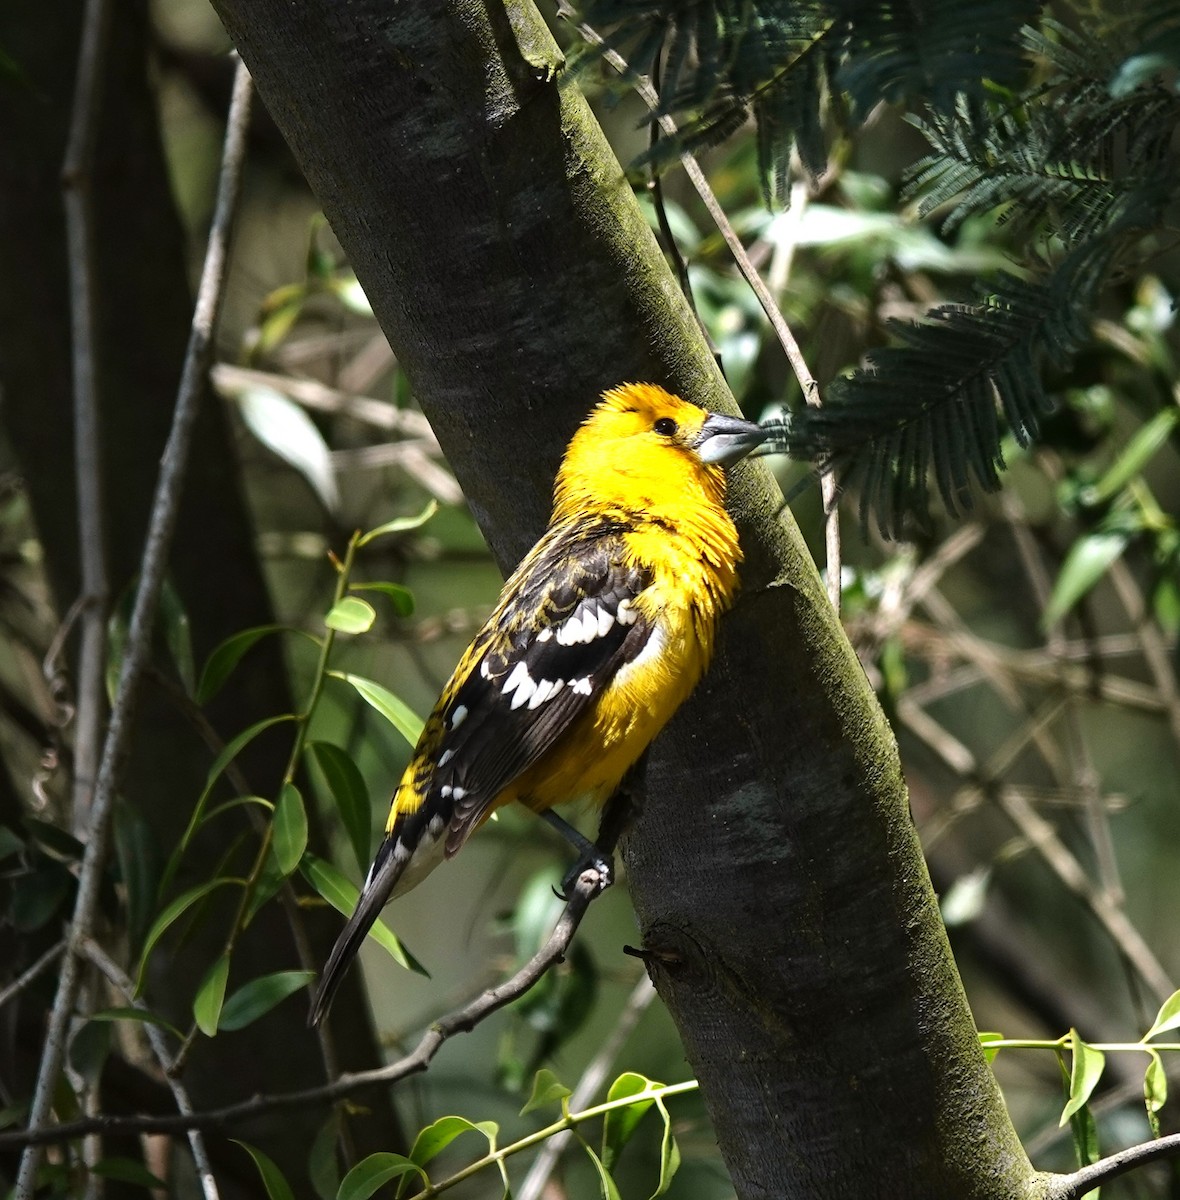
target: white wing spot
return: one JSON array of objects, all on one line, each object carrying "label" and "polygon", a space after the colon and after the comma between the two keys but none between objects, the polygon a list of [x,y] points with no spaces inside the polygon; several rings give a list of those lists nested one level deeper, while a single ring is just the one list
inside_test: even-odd
[{"label": "white wing spot", "polygon": [[510,707],[513,711],[528,702],[536,690],[536,686],[529,673],[525,663],[521,660],[510,674],[502,689],[504,697],[513,696]]},{"label": "white wing spot", "polygon": [[489,660],[486,658],[480,663],[480,673],[483,678],[490,680],[492,677],[492,671]]},{"label": "white wing spot", "polygon": [[620,625],[633,625],[638,618],[638,611],[632,607],[632,602],[630,598],[624,598],[619,604],[616,611],[615,618]]},{"label": "white wing spot", "polygon": [[443,767],[454,758],[456,752],[452,749],[448,749],[441,755],[438,761],[438,767]]},{"label": "white wing spot", "polygon": [[462,800],[467,794],[467,789],[458,786],[452,787],[452,797],[456,800]]},{"label": "white wing spot", "polygon": [[441,796],[444,800],[452,798],[454,788],[450,785],[442,785],[440,792]]},{"label": "white wing spot", "polygon": [[600,607],[598,616],[597,627],[595,632],[598,637],[602,637],[607,634],[614,624],[615,620],[610,611],[604,607]]},{"label": "white wing spot", "polygon": [[570,681],[569,685],[574,693],[588,696],[592,694],[591,678],[588,676],[582,678]]},{"label": "white wing spot", "polygon": [[536,689],[528,704],[529,710],[534,710],[554,695],[562,685],[562,681],[542,680],[537,684]]},{"label": "white wing spot", "polygon": [[[466,718],[468,714],[468,708],[464,705],[458,705],[452,713],[450,720],[450,729],[453,730],[458,728]],[[483,668],[487,665],[485,661],[481,668],[481,673],[483,672]]]},{"label": "white wing spot", "polygon": [[550,640],[553,635],[553,631],[552,627],[546,626],[540,630],[535,639],[539,642],[544,642]]}]

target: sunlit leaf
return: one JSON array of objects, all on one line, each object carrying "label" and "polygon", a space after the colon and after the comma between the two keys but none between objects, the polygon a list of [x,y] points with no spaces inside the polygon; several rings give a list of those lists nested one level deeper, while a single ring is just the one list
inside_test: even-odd
[{"label": "sunlit leaf", "polygon": [[416,745],[424,723],[406,704],[387,689],[371,680],[350,673],[330,671],[330,675],[349,684],[374,708],[392,724],[412,746]]},{"label": "sunlit leaf", "polygon": [[415,516],[396,518],[364,533],[359,539],[357,544],[361,547],[382,536],[406,532],[419,528],[427,522],[438,510],[437,500],[430,500],[422,512]]},{"label": "sunlit leaf", "polygon": [[662,1099],[657,1099],[656,1104],[663,1122],[663,1133],[661,1141],[660,1164],[660,1174],[656,1190],[652,1194],[651,1200],[667,1192],[680,1166],[681,1156],[677,1142],[673,1134],[671,1118]]},{"label": "sunlit leaf", "polygon": [[1104,1070],[1105,1058],[1103,1053],[1085,1043],[1075,1029],[1071,1031],[1069,1044],[1072,1052],[1072,1064],[1069,1086],[1069,1096],[1058,1125],[1063,1126],[1086,1105]]},{"label": "sunlit leaf", "polygon": [[1152,1050],[1149,1054],[1149,1059],[1144,1078],[1144,1097],[1147,1116],[1154,1137],[1160,1137],[1161,1129],[1158,1114],[1167,1101],[1168,1089],[1166,1074],[1159,1052]]},{"label": "sunlit leaf", "polygon": [[621,1200],[621,1196],[615,1183],[603,1162],[588,1143],[579,1138],[580,1143],[593,1164],[598,1177],[601,1200]]},{"label": "sunlit leaf", "polygon": [[1075,542],[1068,553],[1062,566],[1043,616],[1043,625],[1049,627],[1061,620],[1099,580],[1116,560],[1122,555],[1130,541],[1130,534],[1122,530],[1107,530],[1085,534]]},{"label": "sunlit leaf", "polygon": [[1162,1032],[1176,1028],[1180,1028],[1180,990],[1176,990],[1162,1005],[1152,1026],[1144,1036],[1142,1040],[1147,1041]]},{"label": "sunlit leaf", "polygon": [[305,411],[287,397],[268,387],[253,387],[240,394],[239,403],[245,423],[257,439],[301,474],[311,486],[330,513],[339,510],[339,495],[331,462],[330,451],[318,428]]},{"label": "sunlit leaf", "polygon": [[1141,474],[1151,459],[1167,442],[1180,420],[1180,410],[1171,406],[1162,410],[1138,430],[1128,442],[1114,462],[1094,485],[1085,489],[1080,499],[1088,505],[1101,504],[1115,497],[1132,479]]},{"label": "sunlit leaf", "polygon": [[410,1153],[411,1162],[423,1167],[465,1132],[477,1132],[486,1139],[489,1152],[495,1152],[499,1127],[495,1122],[487,1121],[477,1123],[459,1116],[443,1116],[419,1132]]},{"label": "sunlit leaf", "polygon": [[425,1184],[430,1181],[423,1170],[407,1157],[390,1152],[380,1152],[369,1155],[349,1171],[341,1183],[337,1193],[337,1200],[366,1200],[385,1184],[392,1180],[411,1173],[417,1173]]},{"label": "sunlit leaf", "polygon": [[213,1037],[217,1033],[224,1000],[230,965],[229,957],[224,955],[215,961],[199,987],[193,1002],[193,1015],[198,1028],[208,1037]]},{"label": "sunlit leaf", "polygon": [[978,1035],[984,1054],[986,1060],[989,1064],[994,1061],[999,1052],[999,1048],[992,1046],[991,1043],[1000,1042],[1006,1039],[1002,1033],[981,1031]]},{"label": "sunlit leaf", "polygon": [[353,635],[367,632],[372,626],[376,617],[375,609],[366,601],[356,596],[346,596],[336,603],[326,615],[324,621],[327,627],[341,633]]},{"label": "sunlit leaf", "polygon": [[632,1072],[625,1072],[614,1080],[608,1092],[607,1101],[621,1100],[633,1095],[648,1093],[633,1104],[610,1110],[605,1114],[603,1127],[601,1156],[603,1164],[608,1171],[613,1169],[623,1148],[633,1135],[641,1120],[655,1102],[650,1093],[651,1088],[660,1086],[642,1075]]},{"label": "sunlit leaf", "polygon": [[542,1068],[535,1073],[533,1085],[529,1099],[520,1111],[521,1116],[552,1103],[564,1100],[572,1094],[571,1089],[562,1084],[553,1072],[546,1068]]}]

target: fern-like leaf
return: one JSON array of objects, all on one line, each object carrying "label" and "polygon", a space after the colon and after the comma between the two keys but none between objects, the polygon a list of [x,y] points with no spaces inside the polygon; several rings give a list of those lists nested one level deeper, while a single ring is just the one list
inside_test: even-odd
[{"label": "fern-like leaf", "polygon": [[791,453],[838,471],[842,485],[860,487],[862,523],[874,515],[885,536],[900,537],[907,514],[928,511],[931,474],[945,508],[954,516],[971,507],[973,489],[996,490],[1004,463],[1001,444],[1005,429],[1022,445],[1029,445],[1052,406],[1041,379],[1042,359],[1063,365],[1087,337],[1087,314],[1101,285],[1111,251],[1105,246],[1086,249],[1069,257],[1047,279],[1028,281],[1006,273],[972,304],[939,306],[917,323],[890,323],[896,343],[871,353],[865,366],[828,387],[823,408],[806,408],[794,416],[784,438]]}]

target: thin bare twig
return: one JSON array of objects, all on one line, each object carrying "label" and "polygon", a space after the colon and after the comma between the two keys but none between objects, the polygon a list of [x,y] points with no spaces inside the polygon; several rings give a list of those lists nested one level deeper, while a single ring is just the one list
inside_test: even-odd
[{"label": "thin bare twig", "polygon": [[1174,1134],[1126,1149],[1067,1175],[1054,1176],[1050,1179],[1045,1194],[1046,1200],[1077,1200],[1110,1180],[1149,1163],[1169,1158],[1180,1157],[1180,1134]]},{"label": "thin bare twig", "polygon": [[[53,1094],[62,1068],[69,1024],[80,980],[80,959],[75,951],[92,932],[109,837],[110,817],[129,741],[135,706],[150,648],[151,634],[165,569],[193,428],[214,347],[214,334],[227,272],[229,242],[244,162],[251,86],[246,68],[239,63],[233,90],[217,198],[172,425],[156,488],[124,660],[95,785],[75,905],[69,932],[69,945],[50,1018],[29,1120],[30,1131],[39,1130],[50,1117]],[[31,1144],[22,1159],[15,1192],[16,1200],[31,1200],[40,1159],[40,1148]]]},{"label": "thin bare twig", "polygon": [[106,567],[98,385],[96,315],[91,192],[91,177],[101,109],[102,67],[111,14],[109,0],[88,0],[84,16],[69,136],[62,171],[62,182],[70,284],[76,492],[79,558],[81,574],[80,645],[75,694],[75,721],[72,817],[74,833],[81,835],[86,827],[102,741],[106,615],[109,589]]},{"label": "thin bare twig", "polygon": [[[602,890],[598,872],[585,870],[576,882],[573,893],[546,944],[513,977],[487,990],[462,1007],[435,1021],[409,1053],[382,1068],[344,1074],[328,1085],[271,1095],[260,1095],[218,1109],[164,1116],[102,1117],[75,1121],[57,1126],[0,1133],[0,1149],[64,1142],[94,1132],[178,1133],[189,1130],[234,1127],[263,1114],[338,1100],[370,1087],[385,1085],[424,1071],[445,1042],[458,1033],[468,1032],[489,1016],[525,993],[553,966],[562,960],[590,904]],[[601,848],[608,853],[614,846],[600,838]]]},{"label": "thin bare twig", "polygon": [[66,943],[63,939],[47,951],[10,984],[0,991],[0,1008],[2,1008],[29,986],[47,970],[66,949]]},{"label": "thin bare twig", "polygon": [[[602,1086],[610,1070],[639,1021],[657,994],[648,976],[644,974],[639,979],[605,1042],[586,1068],[568,1099],[568,1106],[571,1111],[577,1111],[587,1107]],[[541,1200],[554,1170],[573,1137],[573,1131],[569,1130],[548,1138],[529,1170],[517,1194],[517,1200]]]},{"label": "thin bare twig", "polygon": [[1092,884],[1084,869],[1053,828],[1035,809],[1021,790],[1004,784],[992,770],[981,768],[971,750],[904,695],[898,703],[898,715],[909,729],[936,753],[957,774],[969,779],[973,790],[990,797],[1046,863],[1065,887],[1084,902],[1116,947],[1161,1001],[1176,989],[1156,956],[1121,907],[1111,901],[1105,890]]},{"label": "thin bare twig", "polygon": [[[146,1005],[136,997],[134,984],[121,969],[92,938],[86,938],[78,945],[79,952],[95,965],[131,1006],[145,1012],[149,1011]],[[162,1030],[150,1022],[144,1022],[144,1030],[168,1086],[171,1090],[180,1114],[192,1114],[194,1110],[186,1088],[171,1072],[171,1057]],[[205,1200],[221,1200],[203,1137],[199,1130],[192,1129],[188,1131],[189,1143]]]}]

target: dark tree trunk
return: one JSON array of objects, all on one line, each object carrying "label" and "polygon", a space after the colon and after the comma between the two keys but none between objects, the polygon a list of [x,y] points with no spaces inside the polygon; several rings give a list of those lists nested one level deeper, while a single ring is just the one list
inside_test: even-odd
[{"label": "dark tree trunk", "polygon": [[[763,470],[739,470],[732,495],[747,554],[744,597],[726,625],[723,651],[707,682],[653,749],[646,806],[626,846],[632,891],[657,985],[678,1024],[714,1119],[719,1143],[741,1197],[995,1200],[1037,1195],[1043,1185],[1020,1148],[979,1048],[910,820],[893,737],[828,604],[792,522]],[[502,564],[509,565],[540,531],[560,450],[601,389],[627,379],[652,379],[712,406],[732,404],[615,161],[575,86],[559,82],[559,51],[529,3],[388,4],[383,0],[215,0],[224,21],[347,251]]]}]

